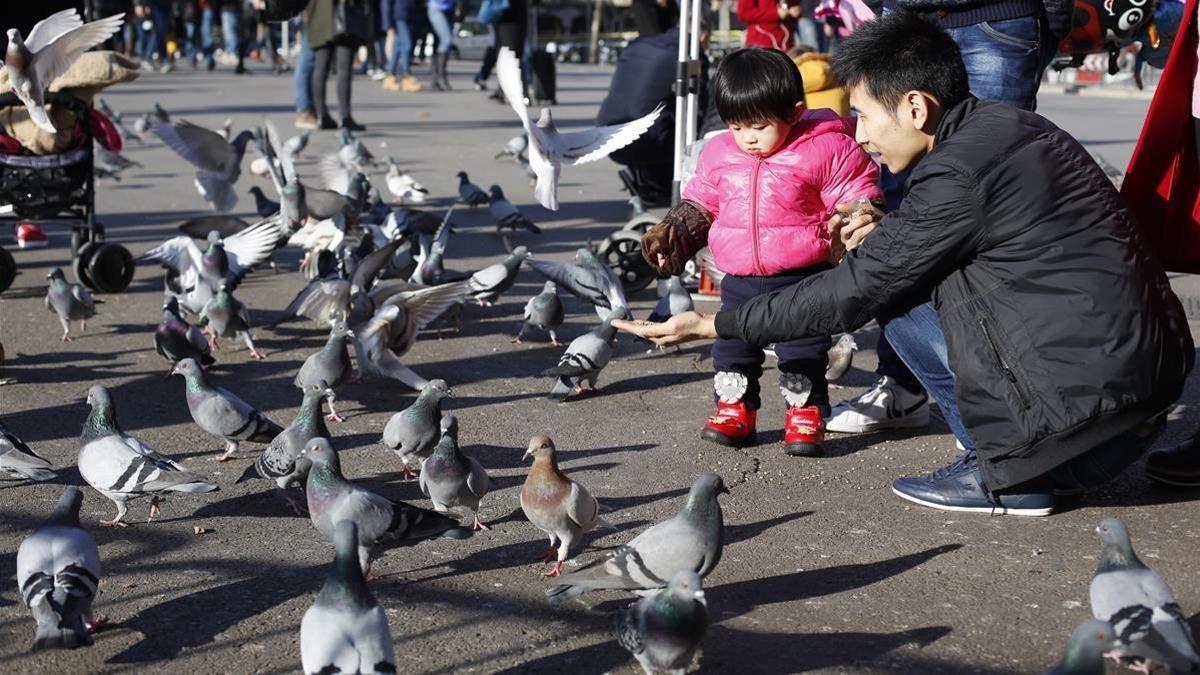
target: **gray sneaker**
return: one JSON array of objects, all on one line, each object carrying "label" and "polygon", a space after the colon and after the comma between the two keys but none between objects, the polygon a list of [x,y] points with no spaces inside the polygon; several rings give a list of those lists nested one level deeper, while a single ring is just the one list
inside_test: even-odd
[{"label": "gray sneaker", "polygon": [[830,432],[847,433],[864,433],[887,429],[924,427],[930,424],[928,396],[925,392],[913,393],[897,383],[891,377],[883,376],[872,387],[857,398],[842,402],[832,409],[830,416],[826,423],[826,430]]},{"label": "gray sneaker", "polygon": [[312,111],[304,111],[299,113],[295,121],[294,126],[300,129],[317,129],[319,125],[319,121]]}]

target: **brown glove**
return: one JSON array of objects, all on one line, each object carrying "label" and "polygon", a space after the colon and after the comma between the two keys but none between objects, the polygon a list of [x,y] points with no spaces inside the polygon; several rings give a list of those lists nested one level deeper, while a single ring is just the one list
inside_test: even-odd
[{"label": "brown glove", "polygon": [[[662,222],[650,228],[643,237],[641,241],[643,256],[647,263],[660,274],[670,276],[682,274],[686,262],[707,245],[708,230],[711,224],[711,216],[702,208],[693,202],[682,201],[667,213]],[[665,260],[660,267],[658,259],[660,254]]]}]

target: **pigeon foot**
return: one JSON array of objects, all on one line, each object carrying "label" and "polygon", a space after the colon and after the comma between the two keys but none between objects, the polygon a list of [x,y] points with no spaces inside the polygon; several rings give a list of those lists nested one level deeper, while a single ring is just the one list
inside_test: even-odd
[{"label": "pigeon foot", "polygon": [[482,522],[477,513],[472,524],[472,529],[476,531],[483,530],[490,530],[491,528],[486,525]]},{"label": "pigeon foot", "polygon": [[159,515],[160,511],[159,505],[161,504],[162,500],[158,495],[154,495],[151,500],[149,510],[149,514],[147,522],[151,522],[155,517]]},{"label": "pigeon foot", "polygon": [[562,561],[557,561],[554,566],[549,572],[543,573],[542,577],[548,578],[552,578],[561,576],[562,572],[562,568],[563,564]]}]

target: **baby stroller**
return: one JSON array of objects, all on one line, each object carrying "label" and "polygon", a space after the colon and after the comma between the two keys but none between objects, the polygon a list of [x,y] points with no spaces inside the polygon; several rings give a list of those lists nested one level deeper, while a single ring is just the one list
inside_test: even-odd
[{"label": "baby stroller", "polygon": [[[132,255],[123,246],[104,242],[104,227],[95,219],[95,191],[93,161],[93,135],[87,122],[91,105],[68,94],[47,92],[46,103],[71,110],[80,121],[83,137],[78,147],[57,154],[41,155],[0,153],[0,218],[34,219],[38,220],[71,219],[79,221],[71,225],[71,252],[75,274],[79,281],[93,290],[108,293],[122,292],[131,282],[135,270]],[[8,288],[16,275],[16,266],[11,255],[0,247],[0,292]],[[0,95],[0,108],[24,105],[13,93]]]}]

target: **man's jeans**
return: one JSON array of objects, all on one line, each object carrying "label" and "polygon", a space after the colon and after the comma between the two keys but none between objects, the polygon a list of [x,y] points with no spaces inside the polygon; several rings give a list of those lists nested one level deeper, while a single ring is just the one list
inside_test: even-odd
[{"label": "man's jeans", "polygon": [[411,75],[412,57],[412,33],[408,20],[396,22],[393,27],[395,32],[392,52],[386,70],[391,74],[398,77]]},{"label": "man's jeans", "polygon": [[314,106],[311,94],[311,79],[314,66],[314,54],[308,42],[305,32],[302,28],[299,32],[300,46],[297,61],[294,72],[294,97],[297,112],[314,111]]},{"label": "man's jeans", "polygon": [[238,9],[227,6],[221,10],[222,29],[224,40],[224,52],[234,55],[240,60],[242,56],[241,47],[239,19]]}]

